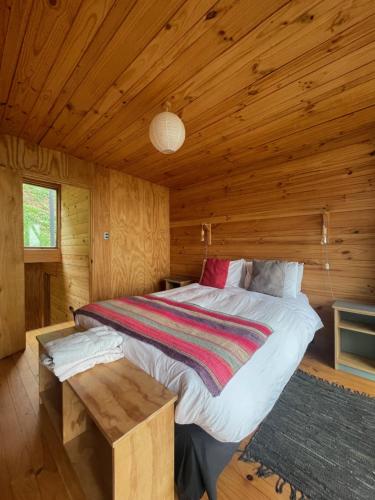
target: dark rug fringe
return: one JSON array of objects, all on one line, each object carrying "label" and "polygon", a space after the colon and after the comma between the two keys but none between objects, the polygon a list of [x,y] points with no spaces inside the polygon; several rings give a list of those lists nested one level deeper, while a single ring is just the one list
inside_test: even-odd
[{"label": "dark rug fringe", "polygon": [[[275,485],[275,493],[281,494],[285,485],[289,485],[291,491],[290,494],[290,500],[308,500],[308,497],[304,495],[305,494],[290,483],[283,477],[278,474],[268,467],[261,463],[255,459],[251,459],[251,462],[260,463],[256,471],[256,476],[260,478],[265,478],[274,475],[278,477],[277,481]],[[252,480],[253,476],[251,474],[247,475],[247,480]]]},{"label": "dark rug fringe", "polygon": [[354,395],[357,395],[368,398],[373,399],[373,396],[372,396],[367,393],[355,390],[345,386],[328,380],[317,376],[307,371],[305,371],[299,368],[297,371],[299,371],[305,375],[309,377],[318,381],[323,382],[334,387],[348,392]]}]

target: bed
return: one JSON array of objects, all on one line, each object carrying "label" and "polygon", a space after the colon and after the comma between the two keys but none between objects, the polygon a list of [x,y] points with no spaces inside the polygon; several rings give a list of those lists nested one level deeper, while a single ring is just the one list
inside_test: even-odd
[{"label": "bed", "polygon": [[[269,412],[300,362],[315,333],[322,325],[319,317],[309,304],[307,297],[301,292],[294,298],[280,298],[246,290],[238,287],[220,289],[193,284],[188,286],[154,294],[157,297],[169,298],[174,301],[193,304],[212,311],[217,311],[261,322],[270,326],[273,332],[265,344],[257,350],[248,362],[240,368],[218,396],[214,397],[209,391],[196,372],[184,363],[171,358],[153,346],[124,334],[124,356],[178,395],[175,417],[176,423],[182,425],[193,424],[204,430],[209,436],[222,443],[236,443],[252,433]],[[101,321],[82,315],[78,309],[75,318],[76,323],[80,328],[88,329],[98,325]]]}]

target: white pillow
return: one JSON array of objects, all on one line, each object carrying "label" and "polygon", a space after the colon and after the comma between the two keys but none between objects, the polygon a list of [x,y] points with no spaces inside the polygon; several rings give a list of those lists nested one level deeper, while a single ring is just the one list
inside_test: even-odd
[{"label": "white pillow", "polygon": [[299,264],[296,262],[287,262],[286,264],[285,273],[284,284],[282,296],[284,298],[296,298],[298,292],[299,276]]},{"label": "white pillow", "polygon": [[239,260],[231,261],[229,265],[228,273],[225,288],[230,287],[244,287],[245,273],[246,273],[245,260],[240,258]]},{"label": "white pillow", "polygon": [[297,294],[301,292],[302,288],[302,284],[304,269],[304,263],[298,263],[298,273],[297,284],[297,288],[296,292]]}]

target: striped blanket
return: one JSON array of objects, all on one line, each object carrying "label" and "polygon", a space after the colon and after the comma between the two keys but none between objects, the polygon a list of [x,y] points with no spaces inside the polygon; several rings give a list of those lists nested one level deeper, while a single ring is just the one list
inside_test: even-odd
[{"label": "striped blanket", "polygon": [[213,396],[217,396],[234,375],[266,341],[273,331],[268,326],[254,321],[213,311],[188,303],[181,303],[153,295],[127,297],[90,304],[76,311],[76,314],[87,316],[141,341],[151,344],[172,358],[184,363],[195,370]]}]

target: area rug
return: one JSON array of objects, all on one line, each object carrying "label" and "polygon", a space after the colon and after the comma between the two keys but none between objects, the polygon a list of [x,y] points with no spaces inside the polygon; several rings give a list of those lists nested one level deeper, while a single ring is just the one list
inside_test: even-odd
[{"label": "area rug", "polygon": [[316,378],[298,370],[287,385],[273,409],[263,422],[254,436],[241,455],[240,460],[260,463],[257,473],[259,477],[277,474],[276,491],[281,493],[286,482],[291,486],[291,499],[331,500],[366,500],[375,499],[375,399]]}]

